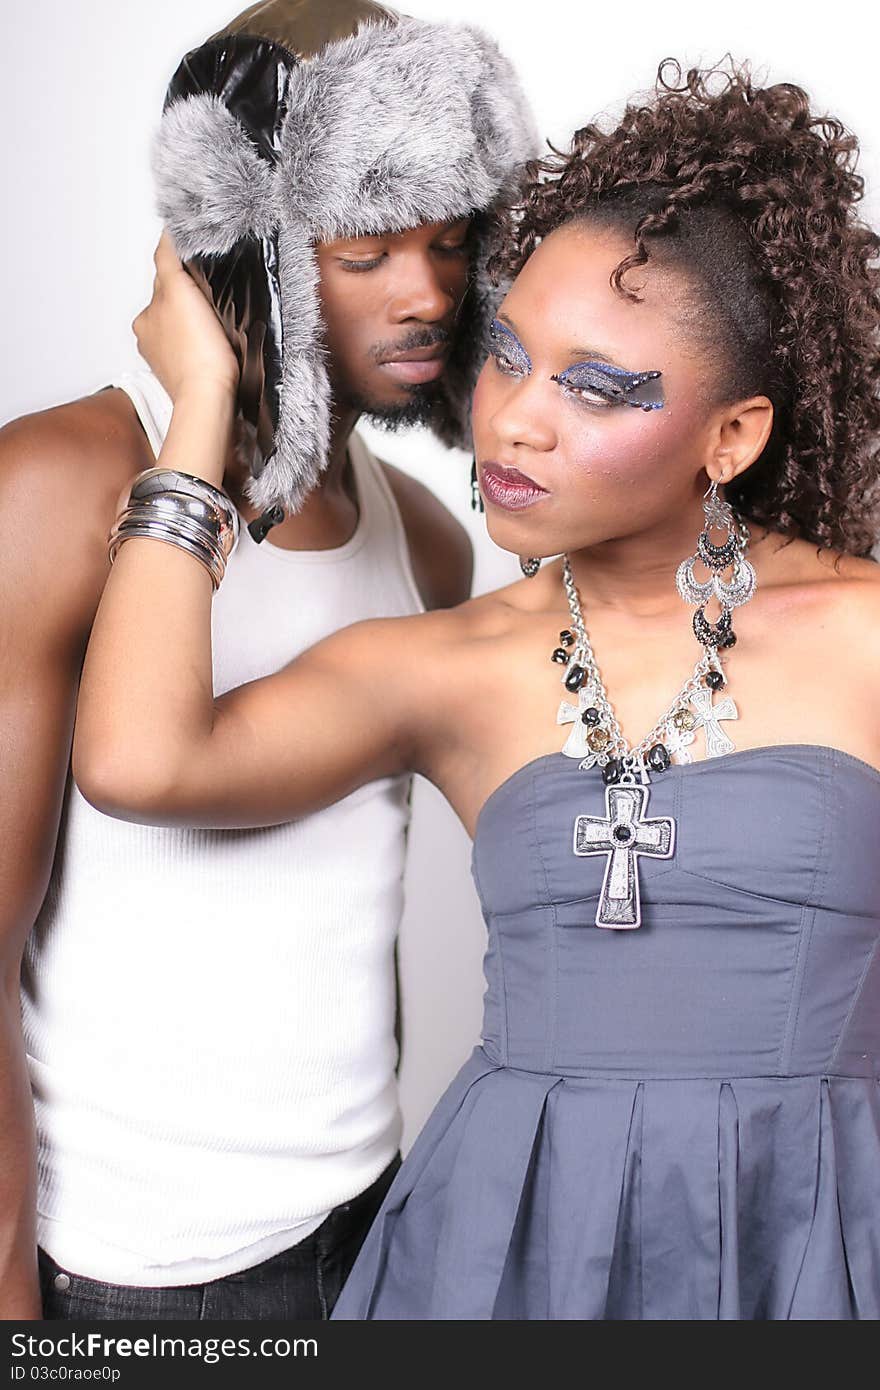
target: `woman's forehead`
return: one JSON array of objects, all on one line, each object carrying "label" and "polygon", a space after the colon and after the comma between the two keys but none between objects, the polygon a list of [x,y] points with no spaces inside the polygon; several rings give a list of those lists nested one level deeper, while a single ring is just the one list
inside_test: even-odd
[{"label": "woman's forehead", "polygon": [[544,239],[520,271],[502,305],[503,315],[517,333],[528,338],[530,347],[573,358],[590,352],[617,362],[625,355],[671,350],[679,336],[678,316],[673,310],[678,297],[671,284],[672,272],[660,265],[638,266],[625,277],[625,286],[640,295],[637,303],[613,287],[610,279],[616,267],[634,248],[623,235],[570,223]]}]

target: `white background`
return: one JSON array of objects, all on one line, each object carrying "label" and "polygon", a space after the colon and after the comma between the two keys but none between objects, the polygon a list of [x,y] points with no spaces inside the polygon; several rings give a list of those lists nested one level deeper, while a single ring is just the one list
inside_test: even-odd
[{"label": "white background", "polygon": [[[0,421],[90,392],[137,359],[128,325],[149,294],[152,250],[158,235],[148,169],[149,141],[161,110],[165,85],[183,53],[223,25],[237,9],[235,0],[28,0],[3,15],[0,65],[3,214],[0,226],[4,336],[0,377]],[[869,219],[880,222],[880,130],[876,112],[878,79],[873,6],[854,0],[832,6],[672,0],[607,4],[552,0],[529,6],[496,0],[446,0],[442,6],[409,0],[406,11],[430,19],[464,20],[490,28],[520,69],[543,135],[564,144],[574,128],[600,113],[614,114],[628,94],[651,87],[658,62],[671,54],[686,64],[712,62],[729,52],[769,80],[790,80],[805,86],[818,106],[839,116],[861,137]],[[434,789],[418,785],[411,843],[407,910],[402,936],[405,1042],[402,1082],[407,1146],[438,1095],[479,1036],[484,935],[468,868],[470,842]],[[494,548],[469,510],[468,462],[415,434],[369,437],[383,455],[428,482],[470,528],[477,545],[477,590],[493,587],[517,573],[515,563]]]}]

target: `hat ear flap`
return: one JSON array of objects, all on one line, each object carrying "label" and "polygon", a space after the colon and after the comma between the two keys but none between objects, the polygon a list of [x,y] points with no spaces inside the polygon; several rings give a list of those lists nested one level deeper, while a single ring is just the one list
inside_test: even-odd
[{"label": "hat ear flap", "polygon": [[[273,389],[268,395],[263,384],[255,401],[249,400],[244,379],[239,395],[244,417],[253,427],[262,446],[266,421],[275,433],[270,452],[253,449],[252,474],[245,487],[250,501],[262,510],[280,500],[295,512],[318,482],[329,452],[331,392],[326,369],[319,301],[319,271],[308,229],[298,221],[279,226],[276,211],[277,162],[262,155],[238,119],[216,95],[202,92],[172,101],[164,113],[152,150],[158,210],[183,260],[196,268],[239,353],[253,349],[261,354]],[[254,285],[267,276],[267,319],[254,345],[250,343]],[[245,246],[264,261],[261,274],[231,273]],[[235,292],[240,281],[251,288],[237,302]]]},{"label": "hat ear flap", "polygon": [[261,155],[237,119],[217,96],[204,92],[172,102],[165,111],[154,140],[152,158],[159,214],[170,232],[180,257],[187,259],[197,254],[223,254],[248,236],[268,236],[275,222],[274,165]]},{"label": "hat ear flap", "polygon": [[315,487],[327,462],[330,442],[331,388],[327,372],[319,294],[319,269],[308,229],[300,222],[280,228],[277,234],[283,344],[280,392],[281,407],[275,433],[274,452],[267,458],[258,460],[245,488],[250,501],[261,510],[281,500],[289,509],[298,510],[308,493]]}]

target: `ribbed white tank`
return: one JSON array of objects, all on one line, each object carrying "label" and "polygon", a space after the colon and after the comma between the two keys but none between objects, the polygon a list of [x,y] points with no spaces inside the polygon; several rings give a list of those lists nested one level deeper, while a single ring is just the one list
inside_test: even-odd
[{"label": "ribbed white tank", "polygon": [[[23,1021],[36,1109],[39,1175],[38,1238],[63,1267],[98,1280],[141,1285],[200,1283],[253,1265],[307,1236],[333,1207],[365,1189],[391,1160],[401,1136],[396,1077],[394,944],[401,914],[409,781],[386,778],[314,816],[280,827],[238,831],[177,830],[128,824],[96,812],[69,781],[51,886],[27,947],[23,971]],[[320,552],[286,551],[243,533],[212,608],[215,693],[274,671],[324,635],[362,618],[411,614],[421,609],[399,512],[380,466],[355,434],[349,448],[360,503],[357,530],[345,546]],[[156,379],[146,371],[117,378],[134,402],[154,450],[158,452],[170,417],[170,401]]]}]

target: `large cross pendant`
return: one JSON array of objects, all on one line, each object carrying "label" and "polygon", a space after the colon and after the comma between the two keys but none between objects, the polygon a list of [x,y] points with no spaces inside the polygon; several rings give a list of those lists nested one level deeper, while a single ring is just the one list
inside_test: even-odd
[{"label": "large cross pendant", "polygon": [[649,796],[649,788],[641,785],[611,785],[606,788],[606,817],[579,814],[574,824],[574,853],[580,857],[606,853],[608,857],[595,923],[599,927],[635,928],[641,925],[640,893],[636,857],[641,854],[659,858],[669,858],[673,854],[675,838],[675,820],[670,817],[643,818]]}]

